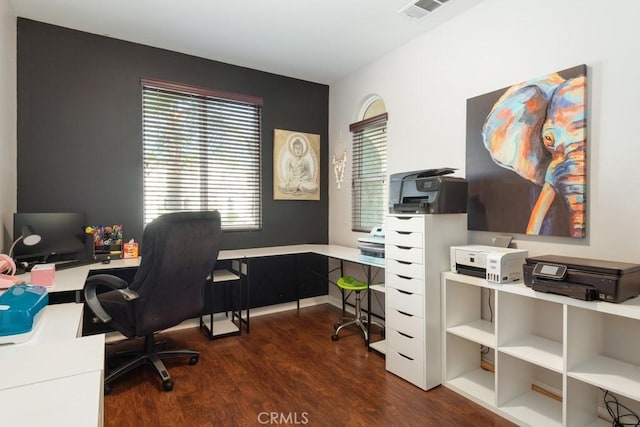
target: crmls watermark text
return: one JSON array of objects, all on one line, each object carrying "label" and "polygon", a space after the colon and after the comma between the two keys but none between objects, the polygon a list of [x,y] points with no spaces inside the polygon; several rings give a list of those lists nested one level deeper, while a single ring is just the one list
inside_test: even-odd
[{"label": "crmls watermark text", "polygon": [[308,412],[302,412],[301,413],[293,412],[286,413],[280,412],[260,412],[258,415],[258,422],[264,425],[268,424],[283,425],[305,425],[309,423]]}]

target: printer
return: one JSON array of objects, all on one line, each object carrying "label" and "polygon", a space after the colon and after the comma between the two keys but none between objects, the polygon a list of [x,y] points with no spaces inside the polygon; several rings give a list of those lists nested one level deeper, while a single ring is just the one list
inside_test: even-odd
[{"label": "printer", "polygon": [[374,227],[368,236],[358,238],[358,247],[360,250],[359,259],[368,262],[376,264],[384,265],[385,261],[385,249],[384,251],[385,238],[384,227]]},{"label": "printer", "polygon": [[451,271],[462,274],[483,278],[490,282],[499,283],[507,283],[522,280],[523,265],[528,254],[528,250],[478,245],[467,245],[463,246],[450,246]]},{"label": "printer", "polygon": [[554,255],[545,255],[527,258],[523,268],[525,285],[537,291],[559,294],[582,300],[600,300],[617,303],[622,302],[630,298],[640,295],[640,264],[591,259]]},{"label": "printer", "polygon": [[0,295],[0,344],[16,344],[26,341],[32,336],[40,322],[42,314],[48,302],[48,293],[46,288],[42,286],[27,284],[19,284],[10,287],[7,291]]},{"label": "printer", "polygon": [[409,213],[430,214],[467,213],[467,202],[468,182],[463,178],[446,176],[456,170],[451,168],[442,168],[392,174],[389,181],[389,201],[388,205],[390,213]]}]

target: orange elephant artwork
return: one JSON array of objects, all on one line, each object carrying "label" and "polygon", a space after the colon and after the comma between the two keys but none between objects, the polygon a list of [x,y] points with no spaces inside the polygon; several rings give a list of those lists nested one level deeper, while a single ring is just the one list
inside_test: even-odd
[{"label": "orange elephant artwork", "polygon": [[517,84],[467,101],[467,178],[469,182],[469,228],[475,230],[520,233],[534,235],[555,235],[581,238],[585,236],[586,192],[586,66],[582,65]]}]

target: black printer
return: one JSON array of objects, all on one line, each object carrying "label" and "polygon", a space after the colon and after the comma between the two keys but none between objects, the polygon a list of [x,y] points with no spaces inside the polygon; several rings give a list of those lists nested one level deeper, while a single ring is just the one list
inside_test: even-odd
[{"label": "black printer", "polygon": [[419,213],[430,214],[467,213],[467,204],[468,182],[463,178],[446,176],[456,170],[451,168],[442,168],[392,174],[389,181],[389,213]]},{"label": "black printer", "polygon": [[526,258],[526,262],[523,266],[523,275],[525,284],[534,290],[558,294],[584,300],[602,300],[617,303],[622,302],[630,298],[640,295],[640,265],[628,263],[553,255]]}]

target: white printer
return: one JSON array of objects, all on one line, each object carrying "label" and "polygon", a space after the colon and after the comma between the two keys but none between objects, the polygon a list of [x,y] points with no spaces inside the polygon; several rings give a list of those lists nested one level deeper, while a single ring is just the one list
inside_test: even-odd
[{"label": "white printer", "polygon": [[451,271],[458,273],[477,277],[484,278],[488,281],[496,283],[507,283],[522,280],[523,276],[523,265],[528,254],[527,250],[477,245],[468,245],[464,246],[452,246],[450,249]]},{"label": "white printer", "polygon": [[376,264],[384,265],[385,259],[385,235],[383,227],[374,227],[368,236],[358,238],[358,247],[361,251],[359,257],[362,261],[370,262]]}]

